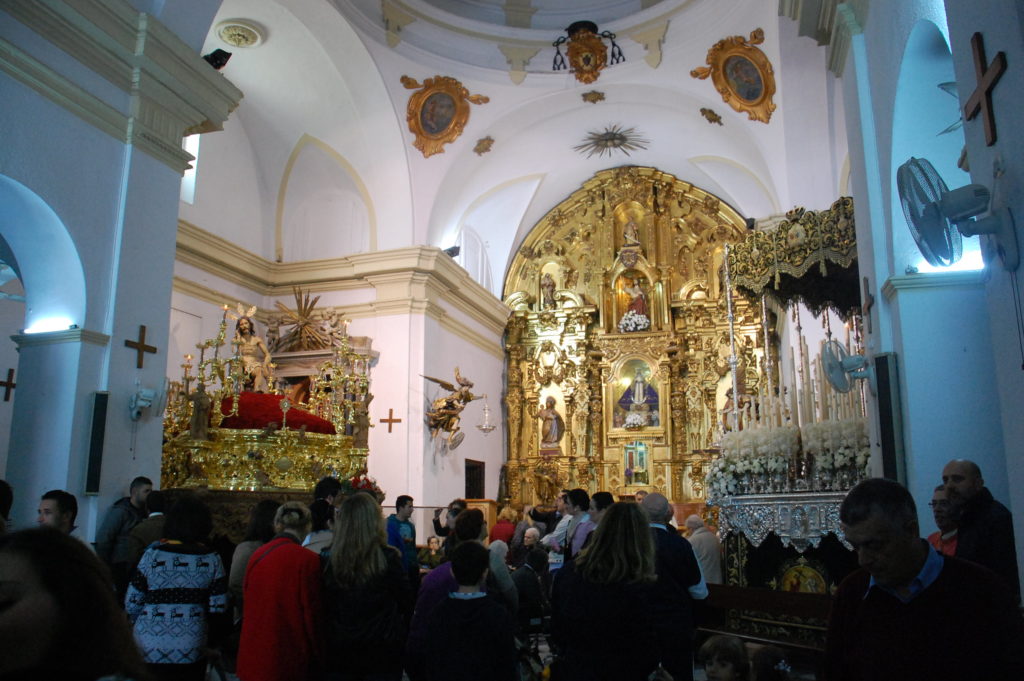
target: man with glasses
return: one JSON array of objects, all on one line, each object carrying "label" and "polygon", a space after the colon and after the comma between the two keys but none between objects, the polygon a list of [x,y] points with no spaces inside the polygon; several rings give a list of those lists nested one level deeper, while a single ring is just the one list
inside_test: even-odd
[{"label": "man with glasses", "polygon": [[932,510],[935,523],[938,530],[929,535],[927,539],[930,544],[943,555],[955,556],[958,539],[957,512],[947,497],[945,485],[939,485],[934,490],[932,500],[928,503]]}]

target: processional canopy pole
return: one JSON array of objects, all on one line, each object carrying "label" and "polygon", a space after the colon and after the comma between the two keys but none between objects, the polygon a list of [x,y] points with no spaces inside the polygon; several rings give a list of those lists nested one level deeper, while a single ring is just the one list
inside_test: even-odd
[{"label": "processional canopy pole", "polygon": [[732,377],[733,390],[732,409],[732,427],[735,432],[739,429],[739,408],[740,396],[737,367],[738,359],[736,350],[735,321],[729,261],[730,247],[728,242],[725,246],[725,256],[724,261],[727,304],[727,317],[729,324],[730,347],[731,353],[728,359]]}]

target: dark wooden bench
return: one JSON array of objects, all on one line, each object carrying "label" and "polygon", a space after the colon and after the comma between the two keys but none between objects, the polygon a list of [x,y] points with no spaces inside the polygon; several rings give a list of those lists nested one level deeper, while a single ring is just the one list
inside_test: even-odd
[{"label": "dark wooden bench", "polygon": [[786,651],[793,661],[808,669],[820,670],[824,649],[825,632],[832,599],[831,595],[780,591],[770,589],[720,585],[709,585],[709,596],[699,612],[698,645],[709,636],[719,634],[736,636],[749,643],[760,645],[774,645]]}]

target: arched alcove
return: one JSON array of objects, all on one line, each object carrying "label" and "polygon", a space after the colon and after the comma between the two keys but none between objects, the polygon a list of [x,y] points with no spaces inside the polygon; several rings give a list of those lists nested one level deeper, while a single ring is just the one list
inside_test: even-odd
[{"label": "arched alcove", "polygon": [[294,147],[282,180],[278,202],[278,258],[283,261],[302,261],[337,257],[376,250],[376,221],[371,199],[357,172],[339,153],[323,142],[305,134]]},{"label": "arched alcove", "polygon": [[[928,160],[951,189],[968,184],[971,176],[956,166],[965,142],[961,127],[945,132],[960,119],[959,101],[956,94],[953,61],[945,36],[933,22],[921,19],[915,26],[907,42],[900,67],[894,106],[891,162],[893,179],[891,217],[892,230],[891,238],[894,272],[901,273],[911,267],[923,272],[938,269],[928,265],[915,244],[904,215],[896,185],[897,168],[913,156]],[[961,261],[946,269],[978,269],[982,267],[979,237],[964,238],[964,252]]]},{"label": "arched alcove", "polygon": [[26,300],[24,327],[27,331],[49,331],[66,329],[70,326],[84,324],[86,308],[86,285],[82,265],[75,245],[61,220],[49,205],[27,187],[8,177],[0,175],[0,234],[7,243],[17,260],[18,275],[24,285]]}]

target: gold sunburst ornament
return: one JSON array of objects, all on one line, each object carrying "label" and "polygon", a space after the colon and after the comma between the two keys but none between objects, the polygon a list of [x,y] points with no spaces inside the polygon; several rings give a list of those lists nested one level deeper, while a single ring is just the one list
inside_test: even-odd
[{"label": "gold sunburst ornament", "polygon": [[606,155],[611,156],[614,151],[620,151],[628,156],[631,151],[646,150],[650,140],[641,137],[635,128],[624,128],[617,124],[608,126],[602,131],[592,131],[588,132],[582,143],[574,147],[577,152],[586,153],[588,159],[595,154],[601,156]]},{"label": "gold sunburst ornament", "polygon": [[304,293],[297,286],[293,291],[296,303],[296,310],[292,311],[280,302],[276,302],[277,308],[287,315],[288,319],[285,323],[291,323],[293,327],[280,341],[278,348],[284,350],[307,350],[331,347],[331,341],[319,329],[320,321],[314,317],[314,311],[320,296],[311,299],[308,292]]}]

